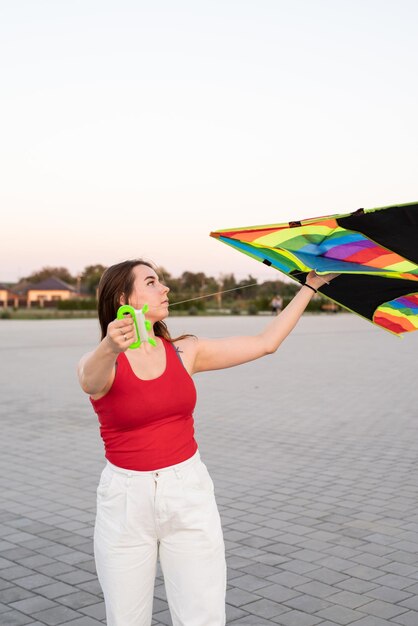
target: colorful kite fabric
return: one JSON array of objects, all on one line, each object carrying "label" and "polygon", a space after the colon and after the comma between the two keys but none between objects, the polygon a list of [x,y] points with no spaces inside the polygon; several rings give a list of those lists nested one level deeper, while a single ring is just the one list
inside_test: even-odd
[{"label": "colorful kite fabric", "polygon": [[397,335],[418,329],[418,203],[412,203],[366,210],[361,209],[349,214],[320,217],[282,224],[229,229],[212,232],[212,236],[261,262],[282,272],[291,278],[303,284],[309,271],[314,270],[319,274],[340,273],[337,278],[320,288],[321,293],[343,307],[369,320],[373,323]]}]

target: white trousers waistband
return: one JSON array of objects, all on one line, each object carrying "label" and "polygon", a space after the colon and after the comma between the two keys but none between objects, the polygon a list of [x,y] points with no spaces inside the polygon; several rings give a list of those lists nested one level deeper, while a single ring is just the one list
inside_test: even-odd
[{"label": "white trousers waistband", "polygon": [[116,473],[124,474],[124,475],[132,477],[133,476],[153,476],[156,474],[168,473],[172,472],[176,473],[187,467],[187,466],[200,461],[201,460],[199,450],[196,450],[195,454],[187,460],[171,466],[167,466],[159,469],[147,471],[143,471],[133,470],[122,468],[113,464],[107,460],[106,467]]}]

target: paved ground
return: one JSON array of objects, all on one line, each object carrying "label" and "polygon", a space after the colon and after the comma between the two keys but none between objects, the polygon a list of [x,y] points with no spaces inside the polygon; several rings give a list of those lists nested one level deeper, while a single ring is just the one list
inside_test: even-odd
[{"label": "paved ground", "polygon": [[[351,315],[314,317],[306,315],[276,355],[231,370],[202,374],[197,379],[199,402],[196,412],[197,432],[201,453],[213,476],[226,539],[229,572],[227,604],[228,624],[302,626],[418,626],[418,546],[417,473],[418,443],[417,364],[418,333],[400,340]],[[50,625],[93,626],[105,623],[104,608],[92,557],[92,530],[95,511],[95,488],[104,460],[95,416],[76,382],[75,365],[80,355],[96,343],[96,321],[0,322],[1,433],[0,482],[0,625]],[[254,333],[269,320],[256,318],[175,318],[170,321],[173,333],[190,331],[207,336]],[[153,625],[171,625],[161,574],[156,581]]]}]

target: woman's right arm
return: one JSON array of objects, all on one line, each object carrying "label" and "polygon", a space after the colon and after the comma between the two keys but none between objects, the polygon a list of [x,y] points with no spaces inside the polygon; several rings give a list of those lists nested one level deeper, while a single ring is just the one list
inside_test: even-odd
[{"label": "woman's right arm", "polygon": [[95,350],[84,355],[81,359],[78,365],[78,375],[80,384],[84,392],[90,395],[101,394],[106,393],[110,388],[113,382],[115,371],[115,365],[118,354],[126,350],[132,341],[134,334],[132,317],[119,320],[115,320],[109,324],[106,336]]}]

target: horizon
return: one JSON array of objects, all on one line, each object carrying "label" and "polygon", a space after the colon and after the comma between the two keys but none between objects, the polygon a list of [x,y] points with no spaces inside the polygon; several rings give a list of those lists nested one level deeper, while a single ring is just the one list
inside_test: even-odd
[{"label": "horizon", "polygon": [[[156,269],[166,271],[169,275],[168,283],[170,279],[177,280],[186,272],[189,272],[194,274],[203,273],[207,279],[213,279],[217,281],[221,280],[223,276],[232,276],[236,282],[242,282],[247,279],[256,279],[259,285],[261,285],[260,279],[253,275],[248,275],[244,278],[240,278],[233,273],[233,272],[215,275],[211,274],[208,274],[202,270],[192,271],[188,269],[183,270],[180,274],[173,274],[168,268],[165,267]],[[23,281],[27,280],[31,276],[50,269],[64,269],[70,272],[71,278],[77,281],[81,273],[74,274],[67,268],[63,266],[51,267],[53,266],[47,266],[34,270],[21,278],[17,281],[7,281],[0,279],[0,285],[3,285],[11,287],[18,284]],[[294,283],[295,281],[291,279],[286,275],[274,269],[273,277],[269,278],[262,277],[262,282],[285,282]],[[54,277],[59,278],[58,274],[51,273],[49,277]],[[91,264],[95,266],[100,264]],[[85,266],[84,270],[89,266]],[[277,278],[273,278],[276,274]],[[59,279],[62,280],[66,282],[64,279]]]}]

